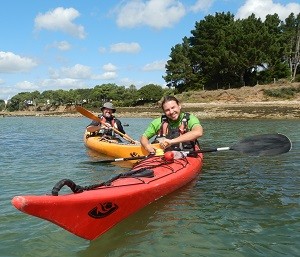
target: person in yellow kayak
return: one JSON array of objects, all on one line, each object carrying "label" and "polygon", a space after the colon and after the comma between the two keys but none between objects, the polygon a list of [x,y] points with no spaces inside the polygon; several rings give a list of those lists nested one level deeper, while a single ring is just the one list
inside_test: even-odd
[{"label": "person in yellow kayak", "polygon": [[97,116],[101,119],[102,123],[101,123],[97,121],[93,121],[87,126],[86,130],[91,133],[94,134],[101,135],[103,139],[121,141],[119,134],[118,134],[111,128],[114,128],[123,134],[122,137],[127,136],[125,131],[120,120],[116,118],[113,114],[117,111],[111,102],[105,102],[101,108],[102,113]]},{"label": "person in yellow kayak", "polygon": [[156,150],[149,140],[156,135],[154,142],[160,143],[160,147],[167,150],[174,150],[178,151],[182,150],[189,151],[195,150],[195,147],[198,143],[197,139],[203,135],[203,128],[198,118],[192,114],[186,113],[181,111],[181,105],[178,100],[178,99],[173,96],[167,96],[162,99],[161,107],[164,113],[161,117],[154,119],[149,125],[141,137],[140,140],[141,145],[151,154],[155,154]]}]

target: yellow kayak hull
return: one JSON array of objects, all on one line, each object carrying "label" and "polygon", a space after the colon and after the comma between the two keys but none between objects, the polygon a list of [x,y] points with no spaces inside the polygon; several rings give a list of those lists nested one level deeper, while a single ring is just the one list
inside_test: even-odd
[{"label": "yellow kayak hull", "polygon": [[[119,143],[115,141],[110,141],[104,140],[99,136],[89,136],[88,132],[87,131],[84,135],[84,143],[87,148],[96,152],[102,155],[105,155],[110,157],[119,158],[126,158],[140,156],[147,156],[149,153],[139,144],[132,144],[128,142]],[[159,145],[160,144],[153,144],[156,149],[161,149]],[[130,161],[133,162],[137,162],[135,161]]]}]

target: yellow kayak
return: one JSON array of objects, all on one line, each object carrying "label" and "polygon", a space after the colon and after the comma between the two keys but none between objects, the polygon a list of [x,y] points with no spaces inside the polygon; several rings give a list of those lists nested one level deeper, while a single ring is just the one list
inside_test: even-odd
[{"label": "yellow kayak", "polygon": [[[149,153],[139,144],[133,144],[128,142],[124,142],[120,143],[115,140],[108,140],[104,139],[100,136],[92,136],[89,132],[85,132],[84,137],[84,143],[87,148],[97,152],[98,153],[109,156],[109,157],[120,158],[125,158],[141,156],[147,156]],[[160,144],[154,144],[154,148],[161,149],[159,145]],[[137,162],[135,161],[130,161],[133,162]]]}]

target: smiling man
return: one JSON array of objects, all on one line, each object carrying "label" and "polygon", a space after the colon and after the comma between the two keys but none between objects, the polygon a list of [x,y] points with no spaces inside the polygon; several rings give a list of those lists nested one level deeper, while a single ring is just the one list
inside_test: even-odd
[{"label": "smiling man", "polygon": [[161,147],[168,150],[188,150],[195,150],[195,147],[198,143],[197,139],[203,135],[203,129],[197,117],[192,114],[181,112],[181,105],[177,99],[173,96],[166,96],[163,100],[161,106],[164,113],[162,116],[153,120],[143,134],[140,139],[142,145],[150,154],[154,154],[156,150],[153,146],[149,141],[152,137],[156,136],[154,142],[159,142]]},{"label": "smiling man", "polygon": [[95,133],[99,134],[103,137],[109,139],[116,139],[120,141],[119,135],[113,132],[115,131],[111,128],[113,128],[117,129],[120,132],[126,136],[127,136],[124,130],[120,120],[118,119],[113,115],[116,111],[112,103],[108,102],[105,102],[101,108],[102,113],[98,117],[101,119],[102,123],[101,123],[97,121],[91,121],[93,122],[86,127],[87,131],[91,133]]}]

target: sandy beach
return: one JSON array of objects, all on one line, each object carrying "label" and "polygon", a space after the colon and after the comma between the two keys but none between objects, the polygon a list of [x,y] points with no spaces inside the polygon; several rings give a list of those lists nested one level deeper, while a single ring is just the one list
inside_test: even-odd
[{"label": "sandy beach", "polygon": [[[201,119],[260,119],[264,118],[271,119],[300,119],[300,101],[277,101],[255,102],[222,102],[201,103],[186,103],[182,104],[183,110],[194,114]],[[76,111],[75,106],[70,109],[62,111],[43,112],[41,111],[28,111],[6,112],[0,112],[1,117],[35,116],[41,117],[50,116],[73,117],[82,117],[82,115]],[[121,107],[117,109],[116,116],[119,117],[147,117],[152,118],[161,115],[161,112],[159,106],[154,107]],[[96,115],[98,113],[92,112]]]}]

